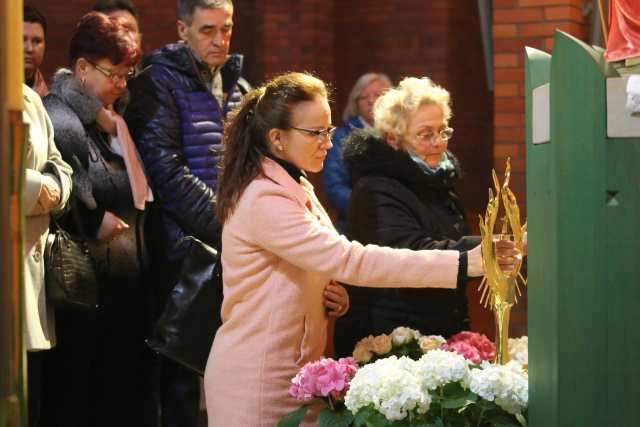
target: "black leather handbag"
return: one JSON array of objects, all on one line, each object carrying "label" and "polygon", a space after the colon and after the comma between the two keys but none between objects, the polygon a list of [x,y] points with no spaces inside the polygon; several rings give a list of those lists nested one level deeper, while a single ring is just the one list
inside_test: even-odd
[{"label": "black leather handbag", "polygon": [[45,284],[47,296],[56,308],[89,310],[98,308],[98,282],[95,263],[90,253],[89,248],[84,237],[74,236],[60,227],[55,220],[52,220],[52,226],[46,242],[44,254],[45,266]]},{"label": "black leather handbag", "polygon": [[151,349],[203,376],[206,364],[217,328],[221,325],[220,312],[222,301],[222,271],[219,252],[214,248],[193,237],[186,237],[190,242],[183,263],[180,276],[169,296],[163,311],[154,327],[152,335],[146,342]]}]

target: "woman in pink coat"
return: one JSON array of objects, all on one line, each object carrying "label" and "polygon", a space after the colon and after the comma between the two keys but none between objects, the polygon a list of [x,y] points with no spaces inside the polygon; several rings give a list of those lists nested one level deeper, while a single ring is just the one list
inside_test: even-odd
[{"label": "woman in pink coat", "polygon": [[246,95],[242,105],[233,115],[225,132],[225,154],[218,193],[217,213],[224,226],[222,235],[224,283],[223,322],[216,335],[205,372],[205,389],[209,426],[275,426],[282,416],[300,405],[288,393],[291,379],[305,363],[319,359],[324,353],[327,340],[327,315],[323,306],[323,291],[331,280],[363,286],[455,288],[462,277],[483,274],[480,247],[465,253],[454,251],[392,249],[352,242],[337,233],[305,175],[305,171],[319,172],[331,143],[331,115],[324,83],[315,77],[301,73],[290,73],[278,77]]}]

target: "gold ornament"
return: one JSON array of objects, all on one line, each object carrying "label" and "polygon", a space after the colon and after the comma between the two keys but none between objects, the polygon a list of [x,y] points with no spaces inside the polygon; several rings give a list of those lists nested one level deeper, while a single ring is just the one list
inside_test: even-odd
[{"label": "gold ornament", "polygon": [[[482,251],[485,273],[479,288],[481,295],[480,303],[489,308],[494,312],[496,331],[495,337],[496,351],[495,363],[505,364],[509,361],[508,336],[510,312],[521,293],[519,282],[526,286],[526,281],[520,272],[522,265],[522,255],[518,257],[512,270],[507,272],[503,271],[498,263],[495,246],[497,241],[506,240],[513,241],[517,250],[522,254],[527,225],[521,225],[519,208],[515,196],[509,187],[510,171],[510,159],[507,159],[504,182],[501,187],[495,170],[491,171],[496,194],[489,188],[489,199],[484,217],[480,215],[480,229],[482,240]],[[504,211],[500,233],[494,234],[495,227],[500,208],[501,200]]]}]

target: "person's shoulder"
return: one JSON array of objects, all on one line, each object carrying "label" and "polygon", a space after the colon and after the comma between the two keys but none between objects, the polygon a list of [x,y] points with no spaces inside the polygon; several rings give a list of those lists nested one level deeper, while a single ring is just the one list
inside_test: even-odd
[{"label": "person's shoulder", "polygon": [[41,105],[42,104],[40,96],[31,88],[27,85],[23,83],[22,86],[23,91],[23,95],[25,102],[36,105],[40,104]]},{"label": "person's shoulder", "polygon": [[357,181],[353,188],[352,197],[356,197],[362,194],[379,195],[377,196],[384,195],[394,198],[398,198],[400,195],[412,191],[402,182],[395,178],[379,174],[373,174],[364,176],[357,180]]},{"label": "person's shoulder", "polygon": [[151,52],[145,56],[142,62],[140,73],[131,82],[135,84],[138,81],[149,80],[161,84],[165,84],[172,80],[176,81],[186,78],[191,78],[195,77],[193,69],[194,65],[189,55],[187,46],[183,43],[172,43]]}]

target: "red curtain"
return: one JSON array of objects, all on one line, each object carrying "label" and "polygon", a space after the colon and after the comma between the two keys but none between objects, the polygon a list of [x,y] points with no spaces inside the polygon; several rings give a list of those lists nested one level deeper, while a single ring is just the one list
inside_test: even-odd
[{"label": "red curtain", "polygon": [[629,58],[640,56],[640,0],[610,0],[608,17],[609,25],[609,34],[605,58],[610,62],[623,60]]}]

